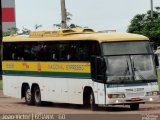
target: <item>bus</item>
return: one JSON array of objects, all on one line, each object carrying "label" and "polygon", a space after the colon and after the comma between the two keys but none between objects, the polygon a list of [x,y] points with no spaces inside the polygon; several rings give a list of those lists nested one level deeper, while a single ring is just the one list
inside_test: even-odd
[{"label": "bus", "polygon": [[96,32],[92,29],[80,28],[74,28],[72,29],[65,29],[54,31],[36,31],[32,32],[28,35],[13,35],[3,38],[3,59],[2,63],[3,79],[3,89],[4,95],[22,99],[25,98],[25,102],[29,105],[40,105],[46,101],[56,103],[62,103],[82,105],[86,105],[90,106],[91,110],[97,110],[98,107],[106,107],[112,105],[129,105],[132,110],[139,110],[139,104],[159,99],[159,90],[157,80],[156,66],[159,64],[155,60],[155,56],[151,48],[149,39],[144,36],[135,34],[112,32]]}]

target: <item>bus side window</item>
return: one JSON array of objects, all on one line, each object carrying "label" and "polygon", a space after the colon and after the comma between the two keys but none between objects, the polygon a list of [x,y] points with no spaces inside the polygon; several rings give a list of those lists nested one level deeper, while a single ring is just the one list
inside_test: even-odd
[{"label": "bus side window", "polygon": [[19,43],[20,44],[15,43],[17,44],[13,43],[3,43],[4,50],[3,51],[3,60],[24,60],[24,51],[23,53],[24,49],[23,46],[24,48],[23,44]]},{"label": "bus side window", "polygon": [[70,49],[69,43],[60,43],[60,47],[59,45],[60,49],[60,61],[69,61],[70,59],[70,51],[69,47]]},{"label": "bus side window", "polygon": [[94,41],[81,41],[83,42],[79,42],[79,48],[78,46],[79,49],[77,54],[80,61],[90,61],[91,60],[91,56],[93,55],[98,56],[100,55],[100,48],[98,42]]},{"label": "bus side window", "polygon": [[19,60],[40,61],[56,61],[60,60],[61,61],[90,61],[92,55],[96,55],[96,56],[100,55],[100,51],[98,42],[94,41],[69,41],[67,42],[27,42],[9,43],[3,43],[3,48],[4,46],[3,53],[4,51],[3,58],[5,60]]},{"label": "bus side window", "polygon": [[28,43],[24,43],[26,44],[24,47],[24,60],[33,60],[32,56],[32,52],[31,52],[33,44],[32,42],[32,45]]},{"label": "bus side window", "polygon": [[18,43],[20,44],[16,44],[15,49],[14,48],[15,52],[15,53],[11,55],[13,55],[12,58],[13,56],[15,60],[23,61],[24,59],[24,47],[23,43]]},{"label": "bus side window", "polygon": [[12,59],[13,49],[14,51],[14,46],[10,43],[3,43],[3,60],[11,60]]},{"label": "bus side window", "polygon": [[44,54],[45,54],[47,59],[45,60],[48,61],[57,61],[58,59],[58,44],[54,42],[49,43],[51,42],[48,43],[44,45],[46,45],[46,49]]}]

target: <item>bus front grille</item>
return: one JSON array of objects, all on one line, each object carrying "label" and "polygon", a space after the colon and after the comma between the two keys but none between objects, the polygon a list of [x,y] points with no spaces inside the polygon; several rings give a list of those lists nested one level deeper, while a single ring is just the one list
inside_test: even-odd
[{"label": "bus front grille", "polygon": [[145,93],[143,92],[136,92],[138,93],[134,92],[136,93],[126,93],[126,97],[128,98],[137,97],[144,97],[145,95]]}]

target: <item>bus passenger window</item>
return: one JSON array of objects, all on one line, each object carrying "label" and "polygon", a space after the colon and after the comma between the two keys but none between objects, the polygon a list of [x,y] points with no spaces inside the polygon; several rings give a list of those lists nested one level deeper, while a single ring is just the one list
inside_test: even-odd
[{"label": "bus passenger window", "polygon": [[46,61],[57,61],[58,59],[58,44],[54,42],[49,42],[44,45],[46,45],[46,49],[44,55],[45,53]]},{"label": "bus passenger window", "polygon": [[69,48],[69,44],[62,43],[61,45],[60,43],[60,60],[63,61],[68,61],[70,59]]}]

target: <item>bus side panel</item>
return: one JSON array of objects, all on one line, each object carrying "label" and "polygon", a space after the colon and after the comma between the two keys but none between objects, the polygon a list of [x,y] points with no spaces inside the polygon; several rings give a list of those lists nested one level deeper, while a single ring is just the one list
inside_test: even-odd
[{"label": "bus side panel", "polygon": [[75,79],[71,78],[69,80],[69,103],[82,104],[83,104],[83,91],[85,87],[86,86],[90,86],[92,82],[92,80],[90,79],[83,79],[73,78]]},{"label": "bus side panel", "polygon": [[42,100],[47,101],[55,102],[60,103],[64,103],[79,104],[83,104],[83,91],[85,86],[89,86],[92,85],[88,83],[92,83],[92,81],[91,79],[87,79],[71,78],[45,78],[45,82],[43,82],[43,86],[44,88],[42,92]]},{"label": "bus side panel", "polygon": [[[13,97],[17,98],[21,98],[22,86],[23,83],[27,83],[29,85],[30,89],[33,84],[37,84],[39,87],[42,93],[44,89],[43,88],[43,82],[44,78],[40,77],[36,77],[22,76],[11,76],[3,75],[3,89],[4,95]],[[43,93],[42,96],[43,98]]]},{"label": "bus side panel", "polygon": [[41,100],[43,101],[47,101],[61,103],[84,104],[83,103],[83,91],[86,86],[92,88],[95,96],[95,101],[97,104],[101,103],[102,105],[102,100],[99,96],[100,92],[98,95],[97,92],[97,87],[99,83],[94,82],[90,79],[86,79],[70,78],[58,78],[40,77],[21,76],[9,76],[3,75],[3,80],[4,94],[8,96],[19,98],[21,98],[21,94],[22,86],[23,83],[28,83],[31,89],[32,84],[36,84],[40,87],[41,93]]},{"label": "bus side panel", "polygon": [[43,90],[41,94],[42,94],[42,101],[47,101],[61,103],[68,103],[68,80],[65,78],[49,78],[45,77],[43,81]]},{"label": "bus side panel", "polygon": [[55,100],[56,92],[56,87],[55,89],[56,85],[55,81],[56,82],[54,79],[54,78],[43,78],[42,82],[43,80],[43,85],[41,91],[41,97],[43,98],[40,98],[44,101],[54,101]]},{"label": "bus side panel", "polygon": [[18,84],[19,78],[20,77],[13,76],[9,76],[3,75],[3,91],[4,95],[12,97],[21,98],[20,95],[21,90],[20,89],[20,85]]},{"label": "bus side panel", "polygon": [[69,99],[68,101],[69,96],[68,98],[69,93],[68,88],[68,79],[66,78],[52,78],[55,79],[56,88],[55,86],[56,90],[56,94],[54,102],[55,101],[63,103],[68,103]]},{"label": "bus side panel", "polygon": [[97,83],[97,93],[98,91],[97,98],[98,99],[97,104],[99,104],[104,105],[105,103],[106,96],[105,93],[104,83]]}]

